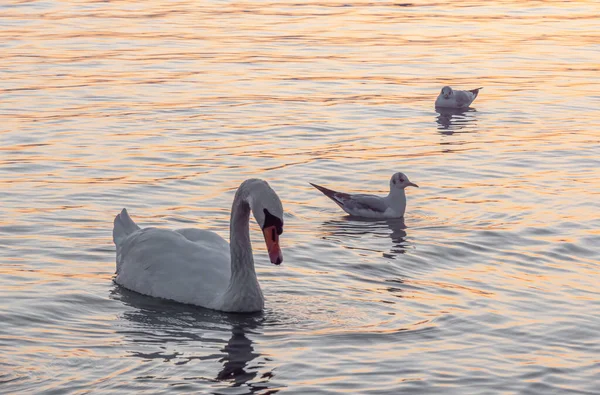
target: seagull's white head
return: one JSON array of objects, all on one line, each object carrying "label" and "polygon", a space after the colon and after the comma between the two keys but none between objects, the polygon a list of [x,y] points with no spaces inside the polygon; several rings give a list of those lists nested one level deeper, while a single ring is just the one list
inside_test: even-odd
[{"label": "seagull's white head", "polygon": [[392,177],[390,181],[390,188],[393,189],[403,189],[409,186],[418,187],[418,185],[413,183],[409,181],[408,177],[403,173],[401,172],[396,172]]},{"label": "seagull's white head", "polygon": [[453,92],[452,88],[448,86],[444,86],[441,91],[440,95],[441,95],[446,99],[450,98],[453,94]]}]

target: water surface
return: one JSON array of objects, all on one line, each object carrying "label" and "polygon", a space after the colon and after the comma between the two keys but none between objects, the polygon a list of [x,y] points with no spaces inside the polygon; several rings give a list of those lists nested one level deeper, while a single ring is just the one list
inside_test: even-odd
[{"label": "water surface", "polygon": [[[6,1],[0,8],[0,385],[1,393],[123,393],[136,391],[230,394],[436,393],[445,394],[594,394],[600,380],[600,294],[598,286],[600,247],[600,118],[598,2],[479,1],[447,2],[230,1],[62,2]],[[267,301],[264,313],[248,316],[230,315],[140,296],[112,283],[115,253],[111,235],[113,217],[125,206],[141,226],[210,228],[228,239],[229,212],[236,186],[249,177],[266,178],[281,197],[286,214],[282,244],[286,261],[280,268],[269,264],[257,224],[250,224],[258,274]],[[408,190],[408,211],[405,220],[367,221],[349,218],[310,185],[309,181],[344,191],[384,193],[394,171],[403,171],[422,188]],[[432,105],[442,85],[468,89],[484,86],[469,112],[436,112]]]}]

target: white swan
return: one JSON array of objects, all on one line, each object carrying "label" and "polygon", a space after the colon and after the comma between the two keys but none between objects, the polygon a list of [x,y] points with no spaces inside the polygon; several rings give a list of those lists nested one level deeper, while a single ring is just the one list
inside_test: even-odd
[{"label": "white swan", "polygon": [[250,209],[263,231],[271,262],[279,266],[283,259],[279,244],[279,236],[283,230],[283,208],[278,196],[264,180],[248,179],[239,186],[233,202],[230,223],[230,246],[222,237],[210,231],[189,228],[174,231],[156,228],[140,229],[129,216],[125,208],[114,220],[113,239],[116,246],[116,275],[115,282],[129,289],[143,294],[228,312],[253,312],[263,310],[264,300],[256,275],[249,233],[249,221]]}]

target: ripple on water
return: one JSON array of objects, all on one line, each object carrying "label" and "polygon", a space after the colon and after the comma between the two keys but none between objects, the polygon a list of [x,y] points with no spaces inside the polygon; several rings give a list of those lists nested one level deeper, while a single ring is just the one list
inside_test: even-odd
[{"label": "ripple on water", "polygon": [[[5,74],[0,89],[0,351],[0,382],[5,393],[115,392],[281,393],[532,393],[596,393],[599,373],[598,306],[598,157],[597,11],[594,2],[545,2],[541,7],[517,1],[441,3],[228,2],[82,2],[67,5],[52,0],[2,5],[0,44]],[[266,178],[281,197],[286,211],[282,267],[269,265],[259,227],[250,224],[257,271],[267,301],[264,313],[247,316],[229,315],[137,295],[113,284],[115,254],[111,232],[113,217],[125,206],[141,226],[204,227],[227,237],[231,204],[237,184],[249,177]],[[307,183],[321,183],[343,191],[386,194],[390,174],[401,170],[422,187],[408,191],[408,209],[405,221],[364,221],[349,217]],[[464,89],[485,86],[472,108],[459,112],[433,109],[433,99],[444,84]]]}]

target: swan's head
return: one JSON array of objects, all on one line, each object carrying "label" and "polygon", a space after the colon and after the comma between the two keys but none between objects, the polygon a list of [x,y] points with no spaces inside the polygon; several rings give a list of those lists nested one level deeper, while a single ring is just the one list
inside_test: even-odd
[{"label": "swan's head", "polygon": [[444,86],[441,91],[440,95],[441,95],[446,99],[447,99],[453,95],[453,91],[451,87],[447,86]]},{"label": "swan's head", "polygon": [[263,232],[270,259],[272,263],[278,265],[282,263],[283,257],[279,244],[279,237],[283,231],[283,209],[282,204],[278,196],[268,183],[262,180],[254,179],[245,181],[249,190],[248,198],[248,202],[256,220]]},{"label": "swan's head", "polygon": [[401,172],[396,172],[392,177],[390,181],[390,186],[391,190],[396,189],[403,189],[409,186],[418,187],[418,185],[409,181],[408,177],[403,173]]}]

